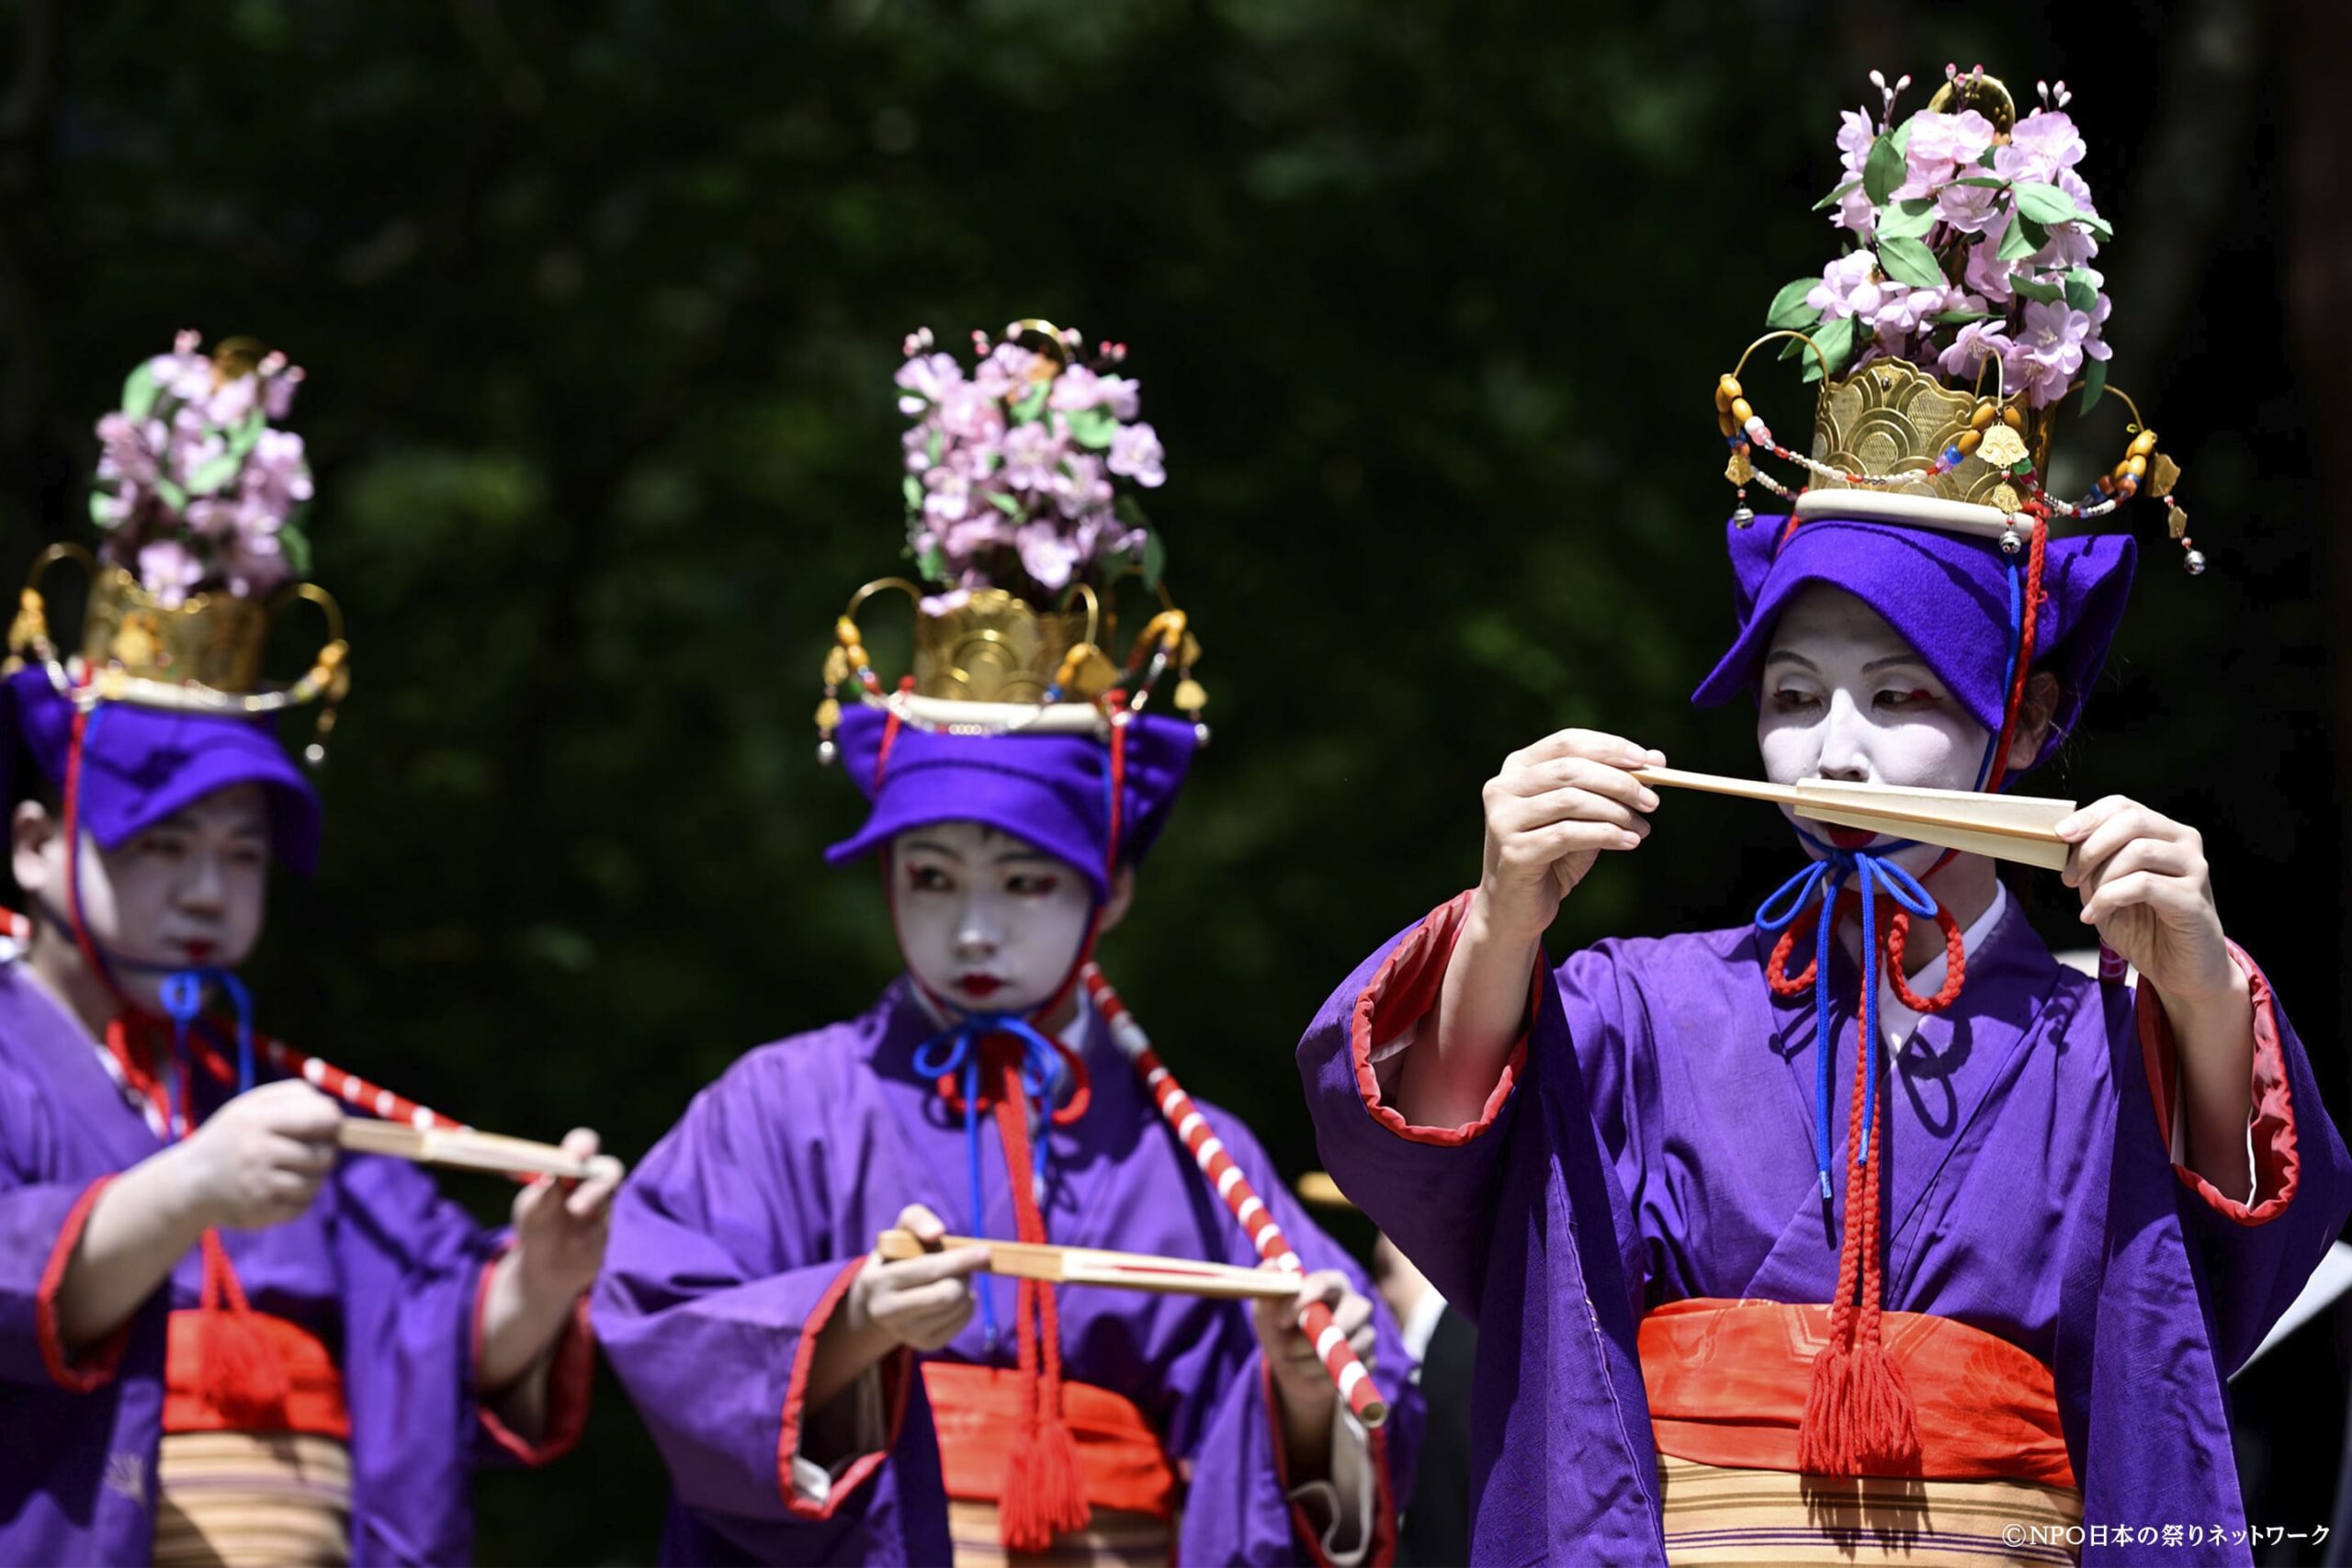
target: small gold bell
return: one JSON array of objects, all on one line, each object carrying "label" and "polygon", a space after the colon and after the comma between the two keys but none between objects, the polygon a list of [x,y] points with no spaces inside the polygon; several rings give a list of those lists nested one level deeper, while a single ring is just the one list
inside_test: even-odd
[{"label": "small gold bell", "polygon": [[1187,676],[1178,683],[1173,697],[1175,707],[1188,714],[1196,714],[1206,705],[1207,694],[1199,682]]},{"label": "small gold bell", "polygon": [[2153,456],[2148,480],[2148,493],[2156,497],[2163,497],[2172,492],[2181,475],[2180,467],[2173,460],[2160,451]]},{"label": "small gold bell", "polygon": [[849,669],[847,656],[843,649],[837,644],[829,649],[823,662],[823,679],[828,685],[837,685],[848,678]]},{"label": "small gold bell", "polygon": [[822,730],[831,731],[839,728],[842,717],[842,709],[838,699],[828,697],[820,702],[815,713],[815,724]]},{"label": "small gold bell", "polygon": [[2185,509],[2177,505],[2169,509],[2168,526],[2170,537],[2175,540],[2182,539],[2186,536],[2188,525],[2188,514]]},{"label": "small gold bell", "polygon": [[2006,481],[1995,486],[1987,499],[1990,505],[2006,513],[2015,513],[2022,504],[2022,499],[2018,491]]},{"label": "small gold bell", "polygon": [[1724,472],[1726,480],[1736,485],[1745,485],[1753,479],[1753,469],[1747,448],[1743,446],[1734,451]]},{"label": "small gold bell", "polygon": [[2005,423],[1996,423],[1987,432],[1976,455],[1993,468],[2006,469],[2025,459],[2029,454],[2025,442],[2018,433]]},{"label": "small gold bell", "polygon": [[1118,672],[1116,666],[1099,649],[1090,648],[1080,663],[1067,695],[1082,700],[1098,696],[1116,683]]}]

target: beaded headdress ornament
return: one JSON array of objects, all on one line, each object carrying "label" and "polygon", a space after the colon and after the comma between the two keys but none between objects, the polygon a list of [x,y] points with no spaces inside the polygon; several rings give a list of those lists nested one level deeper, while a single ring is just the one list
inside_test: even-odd
[{"label": "beaded headdress ornament", "polygon": [[[2040,85],[2041,107],[2022,118],[1999,78],[1951,66],[1925,110],[1896,125],[1893,110],[1908,75],[1889,85],[1873,71],[1881,111],[1846,111],[1838,139],[1847,177],[1818,204],[1855,243],[1819,276],[1792,281],[1772,301],[1766,335],[1748,346],[1714,391],[1720,429],[1731,451],[1725,476],[1739,492],[1735,521],[1751,519],[1746,487],[1752,481],[1791,503],[1795,522],[1823,516],[1927,526],[1995,538],[2009,555],[2024,551],[2053,518],[2097,520],[2143,491],[2161,500],[2190,574],[2205,569],[2175,491],[2180,474],[2129,397],[2109,384],[2104,276],[2089,263],[2112,232],[2076,167],[2085,153],[2064,83]],[[2043,487],[2058,403],[2077,391],[2086,413],[2111,391],[2131,412],[2124,455],[2077,501],[2054,498]],[[1781,445],[1752,405],[1739,378],[1758,347],[1777,341],[1821,384],[1809,454]],[[1805,471],[1806,481],[1792,488],[1756,465],[1759,450]]]},{"label": "beaded headdress ornament", "polygon": [[[46,669],[53,690],[86,714],[107,701],[187,714],[259,718],[317,700],[322,705],[305,759],[318,765],[351,677],[339,606],[326,591],[307,581],[309,547],[300,519],[312,490],[302,437],[274,425],[287,414],[304,373],[250,338],[226,338],[206,355],[196,333],[182,332],[170,352],[143,361],[128,376],[120,407],[98,422],[101,453],[90,505],[103,537],[96,552],[61,542],[37,557],[8,634],[8,674],[30,663]],[[276,616],[300,600],[310,602],[326,616],[329,636],[305,673],[289,684],[267,682],[262,672],[266,645]],[[41,584],[51,566],[77,561],[90,577],[79,654],[63,655],[51,641]]]},{"label": "beaded headdress ornament", "polygon": [[[1204,742],[1205,692],[1192,672],[1201,649],[1163,584],[1164,550],[1136,496],[1165,479],[1155,430],[1137,419],[1137,383],[1119,374],[1126,346],[1106,343],[1089,355],[1079,332],[1028,319],[1011,324],[997,342],[974,332],[975,366],[967,372],[953,355],[936,351],[928,329],[909,335],[896,381],[910,424],[902,440],[909,553],[922,581],[890,576],[864,584],[851,598],[823,663],[824,694],[816,713],[820,761],[835,761],[842,685],[905,727],[959,735],[1089,734],[1108,739],[1125,717],[1143,711],[1168,673],[1176,676],[1170,704],[1188,716]],[[856,616],[869,599],[882,591],[903,592],[915,604],[913,670],[890,689],[871,665]],[[1114,658],[1114,586],[1133,578],[1159,605],[1120,660]]]}]

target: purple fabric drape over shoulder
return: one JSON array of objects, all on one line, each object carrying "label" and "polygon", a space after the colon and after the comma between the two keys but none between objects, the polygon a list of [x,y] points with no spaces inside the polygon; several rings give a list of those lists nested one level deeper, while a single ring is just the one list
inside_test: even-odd
[{"label": "purple fabric drape over shoulder", "polygon": [[[888,1450],[862,1458],[818,1506],[790,1490],[784,1472],[811,1337],[855,1265],[908,1202],[926,1203],[955,1231],[1009,1238],[1015,1227],[994,1124],[983,1119],[986,1213],[973,1214],[963,1123],[912,1066],[913,1052],[938,1028],[902,981],[861,1017],[752,1051],[707,1090],[632,1175],[616,1206],[610,1256],[594,1300],[598,1336],[669,1462],[674,1495],[662,1551],[670,1562],[942,1562],[950,1551],[938,1451],[920,1377],[902,1365],[888,1398],[903,1411]],[[1240,1303],[1070,1286],[1060,1291],[1064,1375],[1110,1390],[1136,1404],[1172,1459],[1191,1464],[1179,1555],[1184,1562],[1282,1562],[1304,1558],[1278,1475],[1255,1336]],[[1055,1242],[1250,1263],[1252,1250],[1094,1020],[1084,1048],[1092,1103],[1074,1124],[1054,1128],[1043,1210]],[[1354,1267],[1297,1209],[1238,1118],[1203,1107],[1311,1268]],[[1418,1395],[1399,1382],[1409,1359],[1383,1312],[1376,1373],[1396,1411],[1385,1430],[1388,1464],[1399,1488],[1408,1480],[1419,1416]],[[978,1314],[942,1359],[1011,1365],[1013,1281],[989,1280],[1007,1343],[989,1352]]]},{"label": "purple fabric drape over shoulder", "polygon": [[[1378,951],[1331,997],[1298,1054],[1325,1157],[1345,1188],[1455,1303],[1480,1322],[1473,1552],[1479,1562],[1663,1560],[1655,1462],[1634,1341],[1640,1314],[1660,1303],[1702,1296],[1819,1303],[1835,1292],[1838,1213],[1819,1199],[1813,1145],[1814,1026],[1810,998],[1781,998],[1764,982],[1765,943],[1749,929],[1599,943],[1537,985],[1529,1037],[1481,1122],[1461,1129],[1412,1128],[1380,1100],[1369,1052],[1434,1022],[1436,996],[1464,906],[1458,899]],[[2134,1010],[2147,1000],[2060,967],[2014,908],[1971,957],[1961,1003],[1924,1021],[1881,1089],[1888,1167],[1888,1308],[1947,1315],[2019,1345],[2051,1367],[2088,1523],[2243,1522],[2229,1435],[2225,1380],[2297,1292],[2352,1208],[2352,1171],[2291,1027],[2257,974],[2257,1200],[2293,1179],[2290,1201],[2226,1211],[2177,1176],[2161,1131]],[[1836,1037],[1852,1049],[1854,973],[1838,956],[1829,976]],[[1838,1069],[1833,1125],[1842,1141],[1851,1057]],[[2241,1548],[2168,1553],[2179,1561],[2247,1562]],[[2121,1562],[2116,1550],[2092,1547],[2085,1562]]]}]

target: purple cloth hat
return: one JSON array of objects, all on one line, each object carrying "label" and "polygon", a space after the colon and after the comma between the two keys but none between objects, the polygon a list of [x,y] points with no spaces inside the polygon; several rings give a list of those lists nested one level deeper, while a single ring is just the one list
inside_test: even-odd
[{"label": "purple cloth hat", "polygon": [[[1693,703],[1709,706],[1754,694],[1773,626],[1790,600],[1809,583],[1827,583],[1862,599],[1910,643],[1977,722],[1997,734],[2004,716],[2012,631],[2010,566],[2023,581],[2026,555],[2007,556],[1995,541],[1936,528],[1826,518],[1808,519],[1789,535],[1785,517],[1758,515],[1747,528],[1726,526],[1726,541],[1734,570],[1739,628],[1732,646],[1693,694]],[[2098,534],[2050,539],[2045,548],[2042,590],[2030,665],[2052,667],[2063,690],[2053,726],[2034,763],[2047,760],[2077,720],[2124,612],[2136,558],[2135,542],[2126,534]]]},{"label": "purple cloth hat", "polygon": [[[1089,878],[1100,902],[1109,900],[1107,857],[1109,749],[1105,742],[1085,735],[948,735],[901,726],[877,785],[876,772],[888,715],[861,705],[846,710],[836,737],[842,766],[873,805],[866,821],[855,835],[827,849],[826,861],[838,865],[879,848],[902,831],[947,820],[975,820],[998,829],[1069,863]],[[1139,863],[1167,821],[1196,745],[1192,724],[1164,716],[1142,715],[1126,725],[1120,861]]]},{"label": "purple cloth hat", "polygon": [[[118,702],[100,705],[85,728],[79,807],[81,820],[102,847],[113,850],[137,832],[218,790],[246,783],[263,785],[271,810],[274,847],[288,867],[306,876],[316,871],[322,826],[322,806],[308,777],[278,743],[265,721],[172,712]],[[0,744],[17,748],[6,760],[11,782],[28,763],[59,789],[63,784],[75,711],[74,704],[56,691],[45,669],[29,666],[5,681],[7,722],[0,725]]]}]

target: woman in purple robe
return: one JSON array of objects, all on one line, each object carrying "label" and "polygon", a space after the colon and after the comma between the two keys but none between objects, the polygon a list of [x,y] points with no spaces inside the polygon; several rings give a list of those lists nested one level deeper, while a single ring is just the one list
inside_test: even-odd
[{"label": "woman in purple robe", "polygon": [[[854,1018],[756,1049],[700,1094],[622,1191],[595,1309],[599,1337],[667,1460],[674,1491],[662,1555],[674,1562],[1155,1562],[1351,1563],[1388,1558],[1418,1417],[1394,1324],[1368,1300],[1360,1272],[1296,1209],[1238,1120],[1183,1097],[1090,959],[1133,898],[1136,868],[1164,826],[1196,746],[1196,724],[1144,709],[1172,663],[1176,707],[1201,707],[1182,615],[1164,610],[1135,643],[1124,683],[1095,640],[1102,594],[1151,554],[1121,480],[1158,485],[1159,448],[1114,345],[1083,359],[1077,333],[1016,322],[971,372],[914,333],[900,375],[913,553],[942,591],[919,607],[915,674],[890,694],[866,661],[852,603],[829,660],[820,757],[838,758],[872,803],[865,826],[828,860],[880,863],[905,973]],[[1299,1296],[1271,1304],[992,1278],[990,1241],[1054,1244],[1295,1269]],[[935,1245],[951,1229],[974,1242],[886,1261],[876,1235],[896,1226]],[[1384,1428],[1363,1427],[1381,1388],[1398,1409]]]},{"label": "woman in purple robe", "polygon": [[[584,1413],[593,1355],[584,1314],[618,1166],[567,1193],[541,1180],[517,1197],[512,1235],[486,1233],[412,1164],[336,1151],[345,1106],[311,1085],[329,1084],[355,1109],[429,1116],[312,1061],[295,1077],[271,1067],[235,970],[260,938],[270,856],[306,874],[318,856],[321,806],[308,779],[262,723],[206,710],[228,676],[206,667],[208,689],[172,707],[99,698],[100,678],[168,702],[182,673],[139,639],[158,625],[209,632],[241,623],[228,585],[198,578],[217,603],[182,609],[116,565],[109,549],[89,615],[107,661],[60,660],[36,622],[16,650],[35,660],[0,685],[0,752],[11,794],[11,868],[28,906],[0,956],[0,1562],[32,1563],[211,1562],[447,1563],[470,1556],[470,1472],[476,1463],[543,1462],[571,1445]],[[165,367],[192,380],[191,407],[277,373],[222,355],[217,373],[185,343]],[[176,539],[175,517],[142,509],[134,527]],[[204,1010],[213,999],[234,1006],[234,1024],[217,1024]],[[594,1155],[593,1133],[567,1143],[579,1158]]]},{"label": "woman in purple robe", "polygon": [[[1652,939],[1604,941],[1550,966],[1542,935],[1605,852],[1637,852],[1652,836],[1657,752],[1617,737],[1567,729],[1512,754],[1487,787],[1479,882],[1376,951],[1329,1000],[1299,1049],[1324,1156],[1348,1192],[1480,1326],[1474,1555],[1479,1562],[2250,1561],[2227,1423],[2225,1382],[2304,1283],[2352,1204],[2352,1174],[2297,1035],[2263,970],[2225,936],[2195,830],[2117,795],[2058,822],[2069,886],[2103,946],[2098,978],[2057,963],[1983,856],[1792,819],[1809,863],[1747,925]],[[2049,759],[2075,725],[2121,615],[2135,553],[2128,536],[2051,536],[2052,514],[2101,515],[2157,468],[2151,433],[2083,504],[2051,502],[2032,476],[2049,392],[1980,400],[1890,355],[1825,385],[1815,462],[1778,446],[1731,377],[1718,400],[1740,481],[1753,446],[1815,470],[1789,518],[1736,513],[1728,532],[1738,631],[1696,700],[1751,698],[1767,775],[1984,791]],[[1966,145],[1964,170],[2068,143],[2072,127],[1975,112],[1965,75],[1909,129],[1910,149]],[[1854,409],[1905,407],[1918,436],[1848,440]]]},{"label": "woman in purple robe", "polygon": [[[1355,1425],[1289,1314],[1185,1295],[1068,1286],[1041,1292],[1054,1312],[1033,1348],[1028,1292],[977,1270],[985,1254],[963,1247],[898,1264],[870,1257],[877,1234],[894,1225],[1009,1239],[1022,1234],[1031,1179],[1036,1217],[1055,1243],[1251,1264],[1257,1256],[1074,981],[1094,936],[1115,926],[1133,895],[1133,867],[1163,823],[1193,747],[1191,726],[1147,715],[1127,725],[1125,833],[1113,871],[1103,859],[1106,748],[1090,737],[972,737],[907,729],[895,736],[865,828],[828,858],[881,857],[907,971],[859,1016],[760,1048],[736,1064],[642,1162],[617,1201],[611,1259],[595,1294],[598,1337],[669,1461],[675,1496],[662,1550],[669,1562],[966,1562],[998,1551],[1027,1385],[1018,1364],[1057,1358],[1061,1404],[1077,1438],[1091,1522],[1056,1533],[1055,1551],[1112,1560],[1249,1562],[1377,1560],[1393,1540],[1392,1489],[1410,1448],[1411,1410],[1371,1436]],[[1399,1382],[1407,1360],[1385,1313],[1375,1314],[1353,1264],[1271,1182],[1265,1201],[1383,1383]],[[874,780],[890,722],[865,709],[844,720],[841,754],[854,779]],[[1238,1167],[1261,1173],[1268,1160],[1238,1118],[1201,1106]],[[946,1055],[978,1039],[979,1119],[966,1115],[967,1077]]]}]

